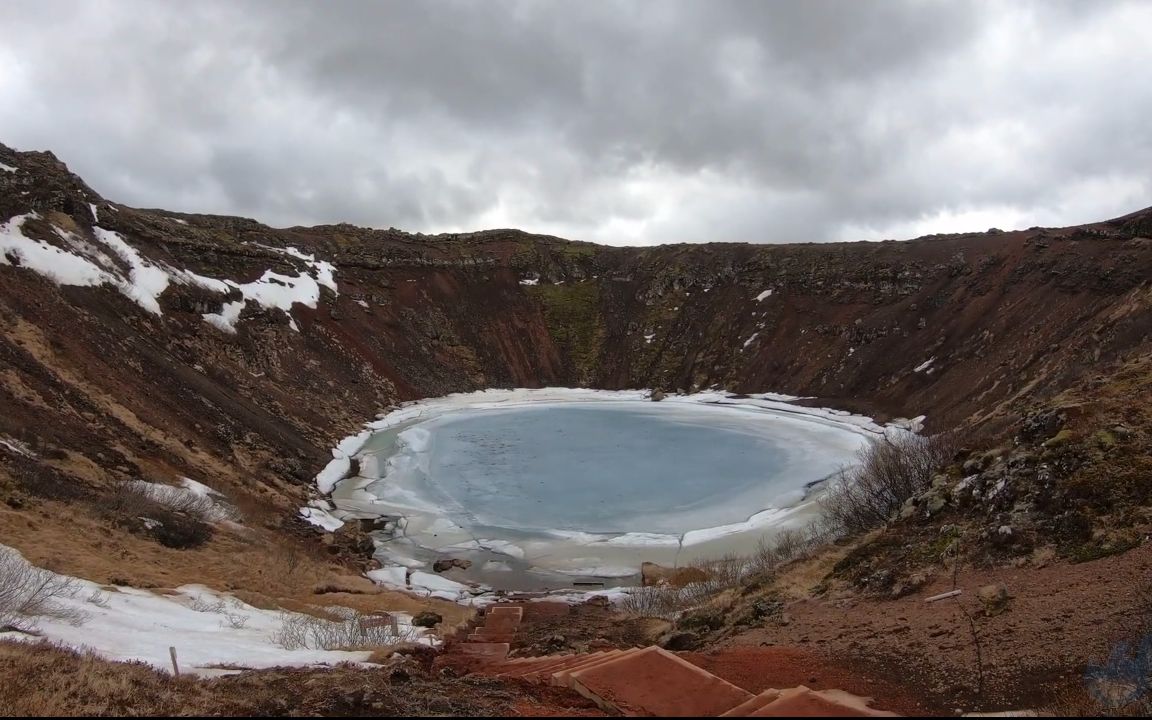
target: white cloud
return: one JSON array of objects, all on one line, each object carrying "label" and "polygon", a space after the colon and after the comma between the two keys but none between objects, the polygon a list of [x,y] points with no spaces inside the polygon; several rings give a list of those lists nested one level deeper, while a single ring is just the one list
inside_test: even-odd
[{"label": "white cloud", "polygon": [[7,42],[0,50],[0,141],[24,149],[52,149],[107,197],[140,206],[245,215],[278,225],[341,222],[433,232],[504,226],[619,244],[685,241],[811,241],[1090,221],[1146,206],[1152,154],[1152,47],[1143,36],[1152,22],[1152,4],[1140,2],[889,3],[658,3],[535,4],[518,2],[415,4],[208,1],[190,6],[147,2],[27,2],[0,4]]}]

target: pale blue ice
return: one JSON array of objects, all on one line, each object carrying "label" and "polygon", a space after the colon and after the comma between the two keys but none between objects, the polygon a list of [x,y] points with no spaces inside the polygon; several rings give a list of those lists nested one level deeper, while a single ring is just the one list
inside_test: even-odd
[{"label": "pale blue ice", "polygon": [[461,526],[533,530],[558,530],[604,533],[640,532],[680,534],[686,531],[742,521],[765,508],[788,506],[803,497],[805,486],[835,470],[835,464],[814,461],[812,453],[792,443],[794,433],[774,434],[773,418],[698,406],[626,402],[618,403],[571,403],[452,413],[420,425],[427,432],[425,473],[407,479],[410,488],[441,506]]}]

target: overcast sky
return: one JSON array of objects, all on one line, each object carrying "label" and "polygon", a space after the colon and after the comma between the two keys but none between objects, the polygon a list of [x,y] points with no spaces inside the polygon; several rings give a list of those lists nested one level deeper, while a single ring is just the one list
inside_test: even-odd
[{"label": "overcast sky", "polygon": [[1152,204],[1152,1],[944,1],[646,2],[369,2],[113,0],[100,1],[6,0],[0,4],[0,142],[22,149],[51,149],[104,196],[130,205],[250,216],[274,225],[347,223],[430,232],[510,227],[614,244],[720,241],[781,242],[901,238],[936,232],[1069,224],[1105,219]]}]

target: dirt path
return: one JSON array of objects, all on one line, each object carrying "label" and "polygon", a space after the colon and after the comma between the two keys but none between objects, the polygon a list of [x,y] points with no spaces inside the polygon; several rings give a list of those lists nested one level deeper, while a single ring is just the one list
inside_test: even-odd
[{"label": "dirt path", "polygon": [[[1059,692],[1081,688],[1084,664],[1105,659],[1115,641],[1135,637],[1150,618],[1148,606],[1142,607],[1141,593],[1152,587],[1152,547],[1144,546],[1119,556],[1075,565],[1060,563],[1041,568],[1013,568],[962,572],[957,585],[965,591],[959,599],[927,604],[925,598],[952,588],[951,577],[940,577],[917,594],[894,601],[844,600],[811,600],[792,603],[786,609],[788,623],[747,631],[724,642],[725,648],[739,649],[803,647],[816,656],[830,657],[843,667],[860,669],[916,693],[926,704],[940,709],[995,710],[1033,706],[1050,701]],[[1001,582],[1013,597],[1005,613],[985,618],[976,594],[979,587]],[[970,626],[961,606],[973,615],[983,663],[983,693]]]}]

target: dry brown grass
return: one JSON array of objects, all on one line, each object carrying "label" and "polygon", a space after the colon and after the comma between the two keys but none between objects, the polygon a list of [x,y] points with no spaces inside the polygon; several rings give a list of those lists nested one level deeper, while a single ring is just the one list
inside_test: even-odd
[{"label": "dry brown grass", "polygon": [[400,643],[394,645],[375,648],[369,656],[366,662],[377,664],[388,664],[394,661],[403,655],[421,652],[421,648],[427,647],[408,643]]},{"label": "dry brown grass", "polygon": [[827,580],[836,564],[850,552],[854,545],[827,545],[810,557],[793,561],[781,567],[775,576],[772,587],[783,599],[798,600],[810,598]]},{"label": "dry brown grass", "polygon": [[[416,613],[428,608],[443,615],[448,623],[457,624],[472,616],[472,611],[457,604],[380,589],[369,580],[327,559],[320,548],[267,527],[230,528],[223,525],[210,541],[198,548],[182,550],[163,547],[151,539],[119,530],[64,503],[42,499],[35,508],[17,512],[0,503],[0,538],[23,554],[33,565],[100,583],[159,589],[197,583],[234,594],[247,603],[266,609],[280,608],[323,614],[322,607],[341,606],[367,613],[391,610]],[[316,589],[338,588],[349,591],[316,593]]]},{"label": "dry brown grass", "polygon": [[25,645],[16,643],[0,642],[0,703],[0,715],[19,717],[83,715],[89,716],[207,714],[213,709],[203,685],[192,679],[175,679],[140,663],[109,663],[90,654],[64,650],[48,644]]},{"label": "dry brown grass", "polygon": [[139,663],[113,663],[88,654],[62,649],[46,643],[30,644],[0,641],[0,716],[421,716],[508,716],[513,695],[503,682],[495,679],[443,678],[424,673],[420,661],[403,663],[404,670],[399,676],[378,668],[364,669],[341,665],[327,669],[277,669],[248,672],[206,681],[189,676],[175,678]]}]

